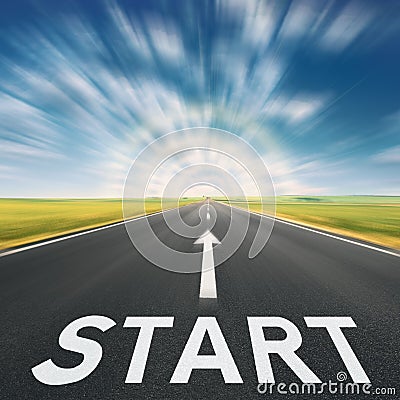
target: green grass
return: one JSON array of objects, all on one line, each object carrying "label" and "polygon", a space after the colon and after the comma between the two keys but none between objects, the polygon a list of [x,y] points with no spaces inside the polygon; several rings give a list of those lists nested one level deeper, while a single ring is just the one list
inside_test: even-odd
[{"label": "green grass", "polygon": [[[121,199],[0,199],[0,250],[75,232],[96,227],[123,220]],[[129,203],[128,211],[130,217],[161,211],[161,203],[159,198],[146,199],[144,210],[141,201],[132,199]],[[179,204],[176,199],[168,199],[163,201],[163,209],[175,207]],[[184,199],[180,199],[179,206],[201,199]]]},{"label": "green grass", "polygon": [[[385,246],[400,249],[400,197],[396,196],[278,196],[276,200],[276,216],[283,219],[301,223],[313,227],[379,244]],[[249,198],[249,208],[254,211],[260,211],[261,205],[259,201]],[[242,199],[235,199],[232,204],[238,206],[247,207]]]}]

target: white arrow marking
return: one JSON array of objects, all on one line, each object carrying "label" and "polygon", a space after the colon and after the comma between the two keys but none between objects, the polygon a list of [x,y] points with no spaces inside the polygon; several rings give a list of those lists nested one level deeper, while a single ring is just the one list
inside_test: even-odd
[{"label": "white arrow marking", "polygon": [[203,244],[203,253],[201,274],[200,291],[199,298],[217,298],[216,282],[215,275],[215,269],[213,251],[213,244],[220,244],[219,240],[208,230],[199,238],[195,242],[195,244]]}]

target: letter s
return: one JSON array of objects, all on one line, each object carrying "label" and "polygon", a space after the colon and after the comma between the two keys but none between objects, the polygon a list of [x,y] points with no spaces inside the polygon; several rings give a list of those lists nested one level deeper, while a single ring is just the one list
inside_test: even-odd
[{"label": "letter s", "polygon": [[93,315],[80,318],[72,322],[64,328],[59,337],[59,345],[63,349],[78,353],[83,354],[84,358],[81,364],[72,368],[62,368],[55,365],[51,358],[32,368],[32,372],[36,379],[45,384],[50,385],[62,385],[77,382],[83,379],[93,372],[99,363],[102,357],[102,346],[97,342],[87,338],[79,337],[77,334],[80,329],[88,327],[93,327],[99,329],[104,332],[117,324],[109,317]]}]

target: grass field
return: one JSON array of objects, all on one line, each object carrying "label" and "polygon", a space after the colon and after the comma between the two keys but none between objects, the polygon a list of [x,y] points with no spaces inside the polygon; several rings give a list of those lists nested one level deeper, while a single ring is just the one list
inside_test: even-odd
[{"label": "grass field", "polygon": [[[396,196],[278,196],[276,200],[276,217],[300,223],[332,232],[364,240],[392,248],[400,249],[400,197]],[[254,211],[260,211],[260,203],[249,198],[249,208]],[[239,199],[231,201],[233,205],[246,207],[245,203]]]},{"label": "grass field", "polygon": [[[121,199],[0,199],[0,250],[50,238],[57,236],[97,227],[123,220]],[[131,200],[128,207],[129,217],[133,217],[154,212],[161,211],[161,203],[159,198],[146,199],[144,213],[142,202],[137,200]],[[171,199],[163,201],[163,209],[177,207],[177,200]],[[183,205],[200,199],[181,199],[179,204]]]},{"label": "grass field", "polygon": [[[372,196],[278,196],[276,207],[276,215],[281,218],[352,237],[357,238],[389,247],[400,249],[400,197]],[[0,199],[0,250],[104,225],[123,220],[121,199]],[[132,217],[161,210],[160,198],[146,199],[144,211],[141,201],[133,200],[129,201],[129,216]],[[260,203],[249,198],[249,208],[254,211],[260,211]],[[163,208],[177,207],[177,199],[164,200]],[[232,204],[238,206],[246,206],[242,199],[232,199]],[[181,199],[179,205],[184,205],[201,199]]]}]

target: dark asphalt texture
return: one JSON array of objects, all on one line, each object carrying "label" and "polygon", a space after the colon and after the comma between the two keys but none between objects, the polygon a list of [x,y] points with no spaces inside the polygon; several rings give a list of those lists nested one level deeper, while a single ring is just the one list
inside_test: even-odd
[{"label": "dark asphalt texture", "polygon": [[[293,322],[301,332],[304,341],[297,353],[322,381],[335,380],[339,371],[347,371],[326,330],[306,327],[303,316],[351,316],[358,327],[342,329],[374,387],[396,387],[397,396],[370,396],[365,398],[400,398],[400,258],[327,237],[276,221],[271,237],[262,252],[255,259],[248,259],[248,251],[260,217],[252,213],[248,234],[243,244],[232,257],[216,269],[218,300],[199,300],[200,274],[180,274],[164,270],[149,263],[134,248],[123,225],[117,226],[0,258],[1,349],[0,370],[1,376],[0,399],[30,399],[178,399],[319,398],[364,398],[360,396],[304,396],[262,395],[257,392],[257,380],[246,316],[281,316]],[[54,387],[41,384],[32,375],[30,368],[51,357],[58,366],[72,367],[80,363],[82,356],[61,349],[58,345],[59,334],[72,321],[85,315],[104,315],[116,321],[117,325],[104,333],[92,328],[81,330],[80,335],[97,340],[103,346],[103,358],[96,370],[87,378],[75,384]],[[199,315],[216,316],[244,382],[240,384],[225,384],[219,370],[194,370],[188,384],[169,384],[170,379],[195,322]],[[124,384],[139,329],[122,327],[126,316],[175,316],[174,327],[155,331],[142,384]],[[160,214],[149,217],[158,234],[188,252],[195,248],[191,240],[180,241],[172,237]],[[271,359],[277,383],[300,381],[279,357],[273,355]],[[221,240],[229,224],[230,208],[213,202],[218,218],[212,233]],[[181,217],[190,224],[198,221],[199,203],[181,208]],[[266,338],[284,338],[280,330],[265,331]],[[201,349],[201,354],[213,354],[207,337]],[[243,218],[244,211],[232,210],[233,218]]]}]

